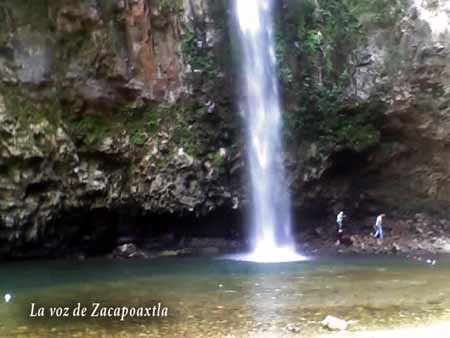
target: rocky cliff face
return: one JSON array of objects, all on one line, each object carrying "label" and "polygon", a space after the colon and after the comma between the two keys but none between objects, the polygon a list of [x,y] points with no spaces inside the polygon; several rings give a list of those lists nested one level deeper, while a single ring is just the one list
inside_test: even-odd
[{"label": "rocky cliff face", "polygon": [[[288,42],[296,52],[284,52],[284,63],[288,68],[281,67],[287,105],[287,123],[297,139],[296,149],[291,149],[294,192],[298,192],[296,202],[311,210],[335,212],[342,208],[353,211],[355,215],[373,213],[383,210],[392,210],[401,214],[426,212],[448,216],[449,190],[448,152],[449,148],[448,74],[449,70],[448,37],[449,10],[447,1],[330,1],[302,2],[285,0],[284,5],[285,38],[280,40],[281,47]],[[299,32],[295,38],[289,37],[289,31]],[[293,79],[302,79],[302,85],[297,85]]]},{"label": "rocky cliff face", "polygon": [[[32,1],[1,1],[0,64],[0,155],[0,238],[4,252],[29,243],[55,242],[79,232],[70,229],[66,215],[107,210],[123,209],[126,216],[131,208],[142,214],[205,214],[224,204],[237,208],[240,197],[233,176],[224,174],[239,156],[233,144],[234,117],[230,116],[226,93],[217,99],[212,95],[226,83],[211,83],[207,77],[224,78],[219,65],[209,65],[211,55],[225,37],[214,31],[216,5],[200,1],[150,1],[140,0],[106,1]],[[91,227],[81,221],[79,228]],[[112,219],[110,228],[118,221]]]},{"label": "rocky cliff face", "polygon": [[405,210],[442,211],[447,215],[450,198],[449,146],[450,140],[449,73],[450,69],[449,38],[450,9],[447,1],[415,1],[404,16],[395,25],[392,31],[380,31],[370,38],[368,49],[371,55],[370,64],[359,69],[356,75],[356,81],[362,89],[358,93],[364,97],[374,92],[377,85],[384,86],[383,99],[388,105],[385,113],[386,121],[382,128],[382,145],[371,155],[369,169],[372,182],[370,193],[373,197]]},{"label": "rocky cliff face", "polygon": [[[231,212],[245,207],[245,190],[242,183],[244,160],[239,115],[234,107],[233,59],[231,53],[235,45],[228,28],[228,2],[216,0],[142,0],[24,1],[0,0],[0,244],[3,254],[44,243],[51,249],[70,239],[85,237],[96,241],[121,223],[132,223],[131,215],[148,215],[145,226],[162,215],[176,215],[178,220],[210,215],[219,209]],[[365,214],[381,208],[392,208],[401,212],[442,212],[450,203],[449,140],[449,33],[447,29],[450,15],[446,1],[329,1],[288,0],[279,2],[277,52],[286,107],[287,164],[295,206],[304,216],[321,217],[342,207]]]}]

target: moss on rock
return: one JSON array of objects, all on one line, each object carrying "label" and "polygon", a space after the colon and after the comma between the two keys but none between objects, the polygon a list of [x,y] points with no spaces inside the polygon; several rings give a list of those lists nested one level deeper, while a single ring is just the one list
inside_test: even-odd
[{"label": "moss on rock", "polygon": [[323,151],[330,152],[346,149],[358,152],[363,151],[379,143],[384,105],[377,99],[361,104],[348,92],[354,65],[350,62],[354,57],[355,50],[365,38],[366,31],[360,20],[344,0],[306,0],[304,1],[286,1],[287,8],[279,11],[279,32],[277,36],[277,55],[286,103],[285,115],[285,133],[288,140],[293,141],[299,138],[303,141],[319,142]]},{"label": "moss on rock", "polygon": [[352,15],[357,18],[361,25],[367,30],[384,28],[393,26],[397,23],[400,17],[404,16],[409,5],[409,0],[342,0],[343,4],[347,7]]},{"label": "moss on rock", "polygon": [[60,115],[60,108],[57,102],[43,98],[40,100],[34,100],[30,98],[25,94],[28,89],[24,87],[13,85],[4,85],[0,87],[0,92],[3,96],[6,109],[9,115],[22,122],[23,126],[27,127],[31,124],[38,123],[44,121],[48,121],[51,125],[56,126]]}]

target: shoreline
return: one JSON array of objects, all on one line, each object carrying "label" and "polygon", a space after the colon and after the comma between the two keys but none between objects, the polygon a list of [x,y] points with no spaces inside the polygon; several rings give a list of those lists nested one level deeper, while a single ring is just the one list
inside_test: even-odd
[{"label": "shoreline", "polygon": [[[143,245],[137,245],[132,242],[119,245],[110,253],[100,254],[87,254],[75,248],[72,252],[60,255],[53,254],[47,255],[20,255],[0,258],[0,262],[11,262],[53,260],[75,260],[82,261],[92,259],[131,260],[141,259],[150,261],[159,258],[212,258],[249,253],[244,242],[220,239],[220,245],[209,245],[209,241],[217,243],[218,239],[205,238],[201,240],[206,244],[200,247],[187,245],[183,247],[177,246],[169,246],[158,249],[148,249]],[[380,243],[376,243],[368,236],[358,236],[358,244],[342,244],[337,247],[333,241],[323,241],[319,239],[309,242],[297,243],[296,250],[297,254],[313,259],[322,258],[357,257],[390,257],[409,258],[419,263],[450,256],[450,246],[447,251],[435,246],[435,242],[422,242],[422,246],[414,246],[415,242],[407,239],[402,239],[402,248],[396,239],[387,239]],[[441,238],[439,240],[450,243],[450,237]],[[193,241],[198,240],[194,237]]]},{"label": "shoreline", "polygon": [[[385,238],[381,241],[371,237],[370,230],[371,218],[344,225],[344,235],[340,244],[336,246],[336,232],[334,223],[330,222],[313,224],[295,234],[296,251],[301,255],[310,256],[329,256],[350,255],[373,256],[401,256],[435,257],[450,254],[450,220],[431,217],[422,214],[418,214],[411,218],[393,218],[385,227]],[[0,261],[15,261],[49,259],[72,259],[83,260],[87,258],[99,258],[126,259],[189,256],[210,257],[234,254],[241,254],[249,251],[249,241],[239,237],[231,238],[200,236],[192,235],[176,239],[173,234],[169,233],[154,237],[119,237],[112,239],[105,249],[100,243],[93,241],[88,248],[82,243],[49,248],[44,245],[19,248],[10,253],[0,256]]]},{"label": "shoreline", "polygon": [[450,331],[450,321],[443,322],[430,323],[429,325],[423,325],[415,327],[408,327],[380,330],[358,331],[353,332],[351,331],[344,331],[321,335],[316,338],[364,338],[397,338],[401,337],[416,338],[426,338],[432,335],[437,338],[446,337]]}]

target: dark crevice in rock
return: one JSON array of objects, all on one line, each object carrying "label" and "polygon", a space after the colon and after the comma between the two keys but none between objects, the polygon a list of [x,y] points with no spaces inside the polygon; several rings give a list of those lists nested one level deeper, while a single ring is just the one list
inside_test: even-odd
[{"label": "dark crevice in rock", "polygon": [[[147,214],[137,206],[129,205],[117,207],[113,209],[92,209],[76,208],[64,211],[59,217],[45,226],[41,226],[31,240],[21,237],[18,243],[3,243],[1,247],[6,248],[12,244],[11,250],[3,250],[2,257],[11,259],[20,258],[69,257],[100,256],[110,254],[118,245],[132,243],[141,248],[152,251],[171,249],[183,249],[188,247],[193,239],[203,239],[233,241],[242,241],[244,237],[240,212],[234,212],[225,207],[217,210],[203,217],[197,217],[194,213],[174,214]],[[26,226],[28,234],[34,230]]]},{"label": "dark crevice in rock", "polygon": [[333,165],[324,172],[324,178],[328,178],[338,176],[343,176],[350,175],[353,173],[357,173],[361,170],[366,167],[368,160],[368,152],[360,152],[360,153],[350,150],[343,150],[332,154],[330,161]]},{"label": "dark crevice in rock", "polygon": [[56,182],[47,181],[43,180],[44,181],[32,182],[26,186],[25,192],[25,196],[36,195],[43,194],[48,191],[55,189]]}]

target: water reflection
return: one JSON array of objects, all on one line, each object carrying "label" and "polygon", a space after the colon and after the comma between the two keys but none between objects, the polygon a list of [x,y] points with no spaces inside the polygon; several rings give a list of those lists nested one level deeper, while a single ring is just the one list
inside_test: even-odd
[{"label": "water reflection", "polygon": [[248,283],[246,292],[249,296],[246,304],[256,323],[254,330],[255,332],[276,331],[280,329],[288,317],[289,319],[292,309],[291,304],[296,302],[296,295],[291,293],[286,284],[286,271],[282,270],[278,270],[273,273],[263,273],[259,274],[252,279]]},{"label": "water reflection", "polygon": [[[369,259],[365,258],[278,264],[259,264],[220,260],[180,259],[113,263],[102,261],[87,261],[81,265],[68,262],[34,263],[24,270],[19,264],[1,268],[0,290],[11,290],[14,296],[10,303],[0,303],[0,337],[122,337],[221,338],[274,337],[293,336],[312,338],[326,333],[319,323],[327,314],[359,322],[352,327],[355,331],[420,324],[440,319],[450,319],[450,261],[432,268],[398,259]],[[37,321],[27,319],[24,311],[32,301],[43,304],[68,304],[80,301],[87,304],[97,300],[112,304],[141,305],[147,302],[161,301],[170,308],[170,318],[166,320],[93,321],[89,320]],[[300,333],[290,332],[292,328],[298,329]]]}]

